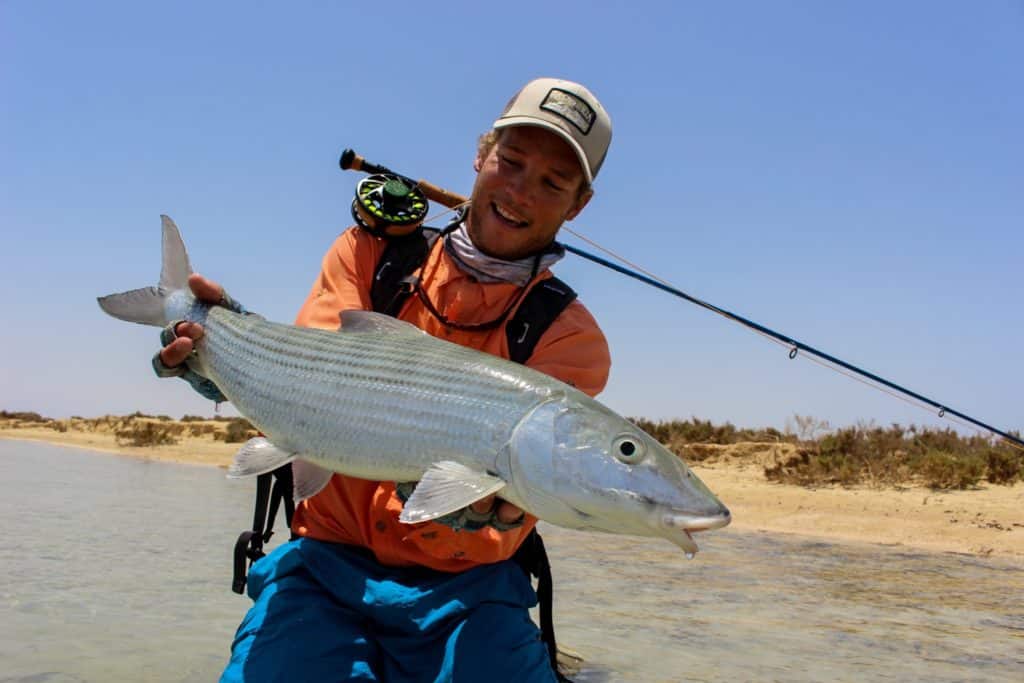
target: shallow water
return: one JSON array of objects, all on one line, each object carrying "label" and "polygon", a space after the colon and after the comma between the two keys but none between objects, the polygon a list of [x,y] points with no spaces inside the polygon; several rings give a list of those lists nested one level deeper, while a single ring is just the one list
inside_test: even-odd
[{"label": "shallow water", "polygon": [[[907,681],[1024,681],[1024,568],[1020,563],[948,554],[920,553],[878,546],[824,543],[800,538],[724,530],[697,537],[703,551],[691,562],[666,542],[580,533],[547,527],[543,528],[556,579],[555,617],[559,642],[584,656],[588,664],[576,681]],[[214,681],[225,661],[233,632],[249,601],[230,592],[232,547],[237,534],[250,523],[254,484],[227,481],[219,469],[161,463],[0,439],[4,492],[0,499],[0,519],[6,532],[0,548],[0,681],[38,682],[147,680]]]}]

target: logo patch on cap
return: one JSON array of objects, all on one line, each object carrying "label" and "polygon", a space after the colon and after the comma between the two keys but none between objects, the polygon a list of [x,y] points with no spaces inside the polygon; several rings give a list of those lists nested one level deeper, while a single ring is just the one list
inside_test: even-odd
[{"label": "logo patch on cap", "polygon": [[596,118],[596,114],[592,107],[583,99],[571,92],[557,88],[552,88],[542,102],[540,108],[550,112],[564,119],[574,126],[584,135],[588,134]]}]

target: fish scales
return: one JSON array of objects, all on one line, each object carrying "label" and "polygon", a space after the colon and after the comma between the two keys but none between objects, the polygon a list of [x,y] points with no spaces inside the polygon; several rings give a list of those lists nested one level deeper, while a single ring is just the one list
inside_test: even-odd
[{"label": "fish scales", "polygon": [[[295,362],[293,372],[305,372],[313,376],[335,376],[347,380],[346,385],[365,381],[372,389],[374,384],[384,383],[406,393],[414,389],[431,396],[448,393],[465,402],[479,401],[499,404],[509,399],[523,399],[520,387],[497,386],[498,392],[494,391],[493,373],[488,372],[480,383],[472,383],[473,375],[460,374],[457,378],[451,367],[438,366],[438,371],[432,371],[430,365],[421,361],[410,362],[408,350],[401,349],[401,344],[395,345],[397,351],[386,356],[379,355],[389,351],[377,340],[378,357],[370,357],[360,360],[344,352],[338,353],[335,347],[335,357],[325,356],[311,359],[308,365]],[[276,331],[272,323],[261,323],[265,326],[256,336],[256,345],[261,350],[275,355],[283,370],[291,364],[287,361],[298,358],[295,351],[302,351],[288,336],[276,338],[269,333]],[[337,335],[321,332],[313,338],[330,338]],[[393,358],[396,362],[390,364],[377,358]],[[271,355],[265,355],[263,361],[271,361]],[[516,405],[523,405],[523,401],[517,400]]]},{"label": "fish scales", "polygon": [[[409,340],[366,339],[369,335],[345,335],[315,330],[300,330],[221,309],[211,310],[202,347],[206,372],[241,411],[279,446],[315,457],[342,451],[341,462],[356,470],[360,461],[374,461],[374,475],[379,477],[381,456],[405,455],[405,466],[388,473],[400,478],[415,479],[440,457],[467,463],[481,463],[481,456],[494,457],[510,438],[518,418],[550,394],[551,388],[534,386],[532,391],[523,391],[523,384],[481,362],[478,356],[455,353],[457,372],[443,353],[410,357]],[[298,421],[306,428],[298,434],[286,436]],[[425,336],[415,345],[429,348],[433,339]]]}]

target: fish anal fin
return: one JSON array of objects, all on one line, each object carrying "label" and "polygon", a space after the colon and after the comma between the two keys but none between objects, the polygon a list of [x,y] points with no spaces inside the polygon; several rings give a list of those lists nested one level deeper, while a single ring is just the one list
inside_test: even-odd
[{"label": "fish anal fin", "polygon": [[335,472],[322,467],[300,457],[292,461],[292,465],[294,502],[298,503],[315,495],[326,487]]}]

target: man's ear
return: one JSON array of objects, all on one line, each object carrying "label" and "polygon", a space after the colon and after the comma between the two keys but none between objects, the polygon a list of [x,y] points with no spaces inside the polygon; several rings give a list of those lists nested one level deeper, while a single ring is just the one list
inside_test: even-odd
[{"label": "man's ear", "polygon": [[565,220],[570,221],[574,219],[583,209],[588,203],[594,194],[592,189],[588,189],[581,195],[572,209],[567,214]]},{"label": "man's ear", "polygon": [[482,167],[483,161],[478,153],[474,159],[473,166],[474,170],[479,173]]}]

